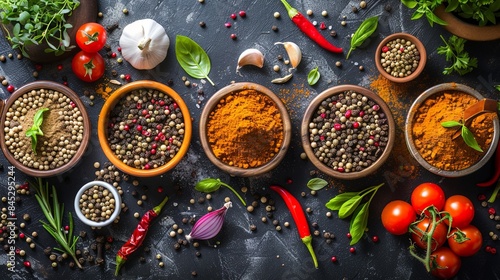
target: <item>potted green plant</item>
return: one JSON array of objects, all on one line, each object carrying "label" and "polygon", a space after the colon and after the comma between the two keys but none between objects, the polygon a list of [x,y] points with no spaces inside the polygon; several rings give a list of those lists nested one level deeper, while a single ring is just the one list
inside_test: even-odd
[{"label": "potted green plant", "polygon": [[4,35],[11,45],[13,49],[19,50],[23,56],[27,57],[36,62],[49,62],[67,57],[75,47],[72,43],[75,38],[75,33],[79,26],[88,21],[94,21],[97,14],[97,2],[94,0],[89,1],[67,0],[50,1],[28,0],[24,1],[0,0],[0,18]]},{"label": "potted green plant", "polygon": [[415,10],[411,18],[415,20],[425,16],[432,27],[434,23],[441,25],[451,33],[467,40],[483,41],[500,39],[500,25],[497,21],[500,17],[500,0],[407,0],[400,0],[404,5]]}]

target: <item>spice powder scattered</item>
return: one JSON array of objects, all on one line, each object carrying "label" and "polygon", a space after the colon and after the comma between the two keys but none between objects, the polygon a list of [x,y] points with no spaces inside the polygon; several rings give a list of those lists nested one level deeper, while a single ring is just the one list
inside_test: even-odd
[{"label": "spice powder scattered", "polygon": [[280,113],[278,108],[273,100],[267,96],[253,89],[244,90],[233,92],[220,100],[208,117],[207,128],[207,140],[215,156],[223,162],[229,165],[242,168],[253,168],[258,167],[267,163],[279,152],[284,136],[282,115]]},{"label": "spice powder scattered", "polygon": [[[462,137],[451,139],[457,128],[445,128],[440,124],[445,121],[461,121],[462,119],[464,110],[476,102],[476,98],[468,94],[460,92],[444,92],[431,97],[422,103],[418,108],[413,120],[412,133],[415,146],[421,155],[428,163],[437,168],[450,171],[455,170],[462,170],[467,168],[474,164],[484,156],[485,152],[478,152],[466,145]],[[474,136],[480,147],[485,151],[490,147],[494,130],[493,125],[493,120],[496,113],[486,113],[475,118],[468,127]]]}]

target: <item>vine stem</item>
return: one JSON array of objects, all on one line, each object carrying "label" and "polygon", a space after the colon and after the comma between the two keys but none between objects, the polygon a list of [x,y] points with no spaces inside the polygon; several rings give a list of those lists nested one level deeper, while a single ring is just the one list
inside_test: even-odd
[{"label": "vine stem", "polygon": [[226,187],[232,191],[240,200],[244,206],[246,206],[246,202],[244,200],[232,187],[225,183],[221,182],[220,183],[220,184]]}]

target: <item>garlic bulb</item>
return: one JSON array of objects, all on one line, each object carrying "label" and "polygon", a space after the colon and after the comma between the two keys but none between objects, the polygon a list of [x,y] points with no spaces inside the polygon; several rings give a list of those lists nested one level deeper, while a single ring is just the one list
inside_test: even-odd
[{"label": "garlic bulb", "polygon": [[121,36],[119,42],[122,52],[123,58],[131,64],[135,69],[151,69],[155,67],[165,59],[167,54],[170,43],[169,38],[164,29],[159,23],[151,19],[141,19],[143,20],[138,20],[128,25],[124,28]]}]

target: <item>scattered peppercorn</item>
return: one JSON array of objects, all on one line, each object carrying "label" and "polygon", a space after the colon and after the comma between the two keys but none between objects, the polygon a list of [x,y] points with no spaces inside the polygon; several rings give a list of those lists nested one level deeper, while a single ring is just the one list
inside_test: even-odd
[{"label": "scattered peppercorn", "polygon": [[200,21],[199,24],[199,26],[203,28],[206,27],[206,23],[204,21]]}]

